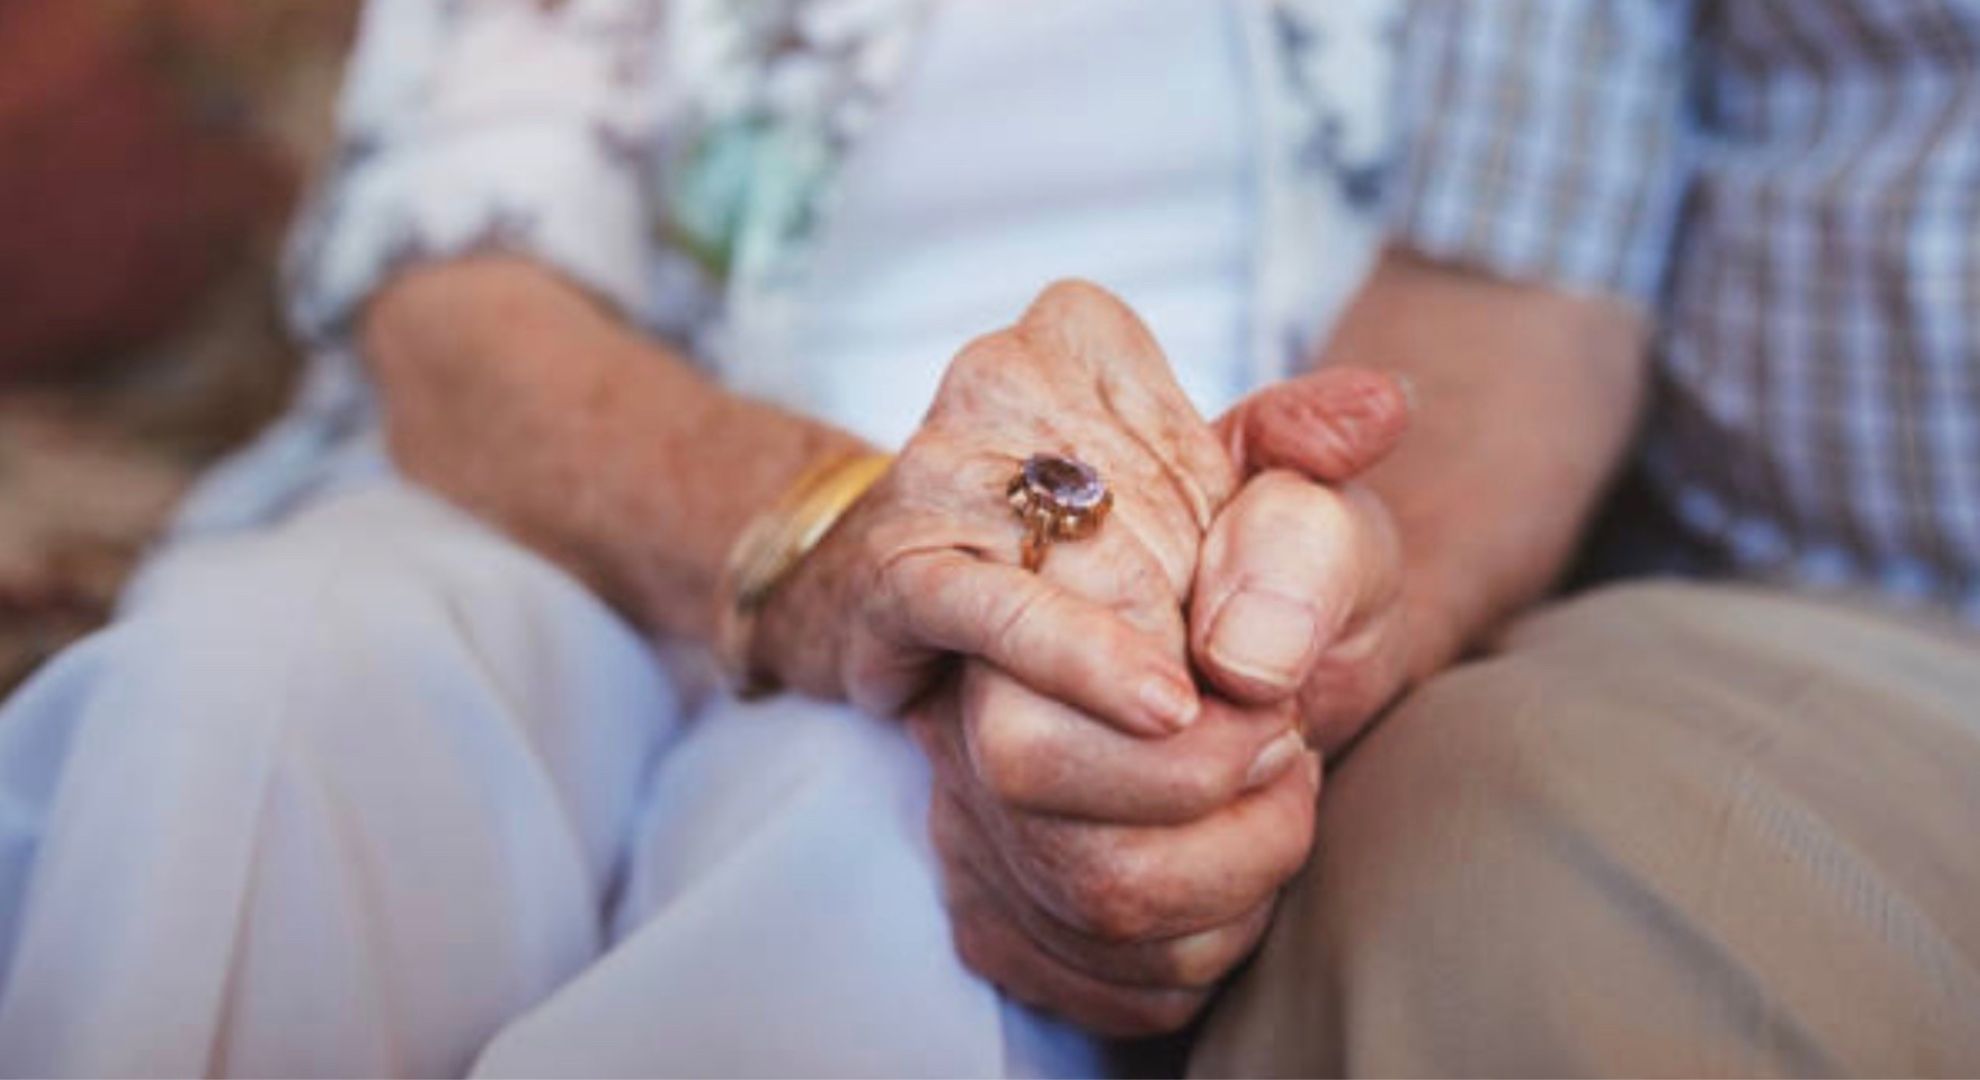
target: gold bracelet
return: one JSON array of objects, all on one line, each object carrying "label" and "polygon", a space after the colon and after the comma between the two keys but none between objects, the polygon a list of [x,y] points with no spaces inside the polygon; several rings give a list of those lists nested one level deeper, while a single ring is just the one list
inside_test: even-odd
[{"label": "gold bracelet", "polygon": [[753,657],[757,621],[777,586],[785,580],[855,502],[881,477],[893,460],[889,454],[853,453],[827,458],[800,475],[772,507],[751,521],[732,548],[718,592],[719,601],[714,652],[737,694],[747,700],[773,694],[779,687],[775,679],[755,667]]}]

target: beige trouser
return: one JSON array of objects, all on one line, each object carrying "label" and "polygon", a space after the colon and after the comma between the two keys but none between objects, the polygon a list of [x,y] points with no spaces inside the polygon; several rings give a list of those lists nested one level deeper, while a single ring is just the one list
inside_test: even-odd
[{"label": "beige trouser", "polygon": [[1487,656],[1428,684],[1339,763],[1322,797],[1317,854],[1290,892],[1262,952],[1213,1013],[1191,1063],[1196,1075],[1681,1075],[1980,1074],[1980,637],[1855,608],[1745,589],[1667,584],[1610,588],[1518,623]]}]

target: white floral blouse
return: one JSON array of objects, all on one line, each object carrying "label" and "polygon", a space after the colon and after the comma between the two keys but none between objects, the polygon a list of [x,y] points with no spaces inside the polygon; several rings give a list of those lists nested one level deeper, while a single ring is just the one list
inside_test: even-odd
[{"label": "white floral blouse", "polygon": [[[356,310],[393,272],[409,264],[483,250],[518,251],[559,269],[651,332],[676,342],[713,370],[790,354],[783,338],[818,223],[832,213],[838,168],[897,81],[931,0],[376,0],[367,7],[340,108],[341,150],[298,224],[287,265],[291,323],[317,354],[299,402],[286,420],[207,482],[182,517],[182,533],[265,523],[336,482],[343,449],[374,436],[368,393],[348,352],[347,333]],[[1255,384],[1285,374],[1361,276],[1378,227],[1376,206],[1389,144],[1388,102],[1396,0],[1241,0],[1260,177],[1251,358]]]}]

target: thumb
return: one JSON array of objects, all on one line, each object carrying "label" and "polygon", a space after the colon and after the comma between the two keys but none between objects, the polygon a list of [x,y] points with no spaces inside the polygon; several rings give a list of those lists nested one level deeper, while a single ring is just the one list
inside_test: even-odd
[{"label": "thumb", "polygon": [[1409,425],[1414,403],[1411,387],[1402,377],[1366,368],[1343,366],[1320,369],[1273,384],[1248,396],[1217,421],[1217,433],[1244,475],[1275,468],[1289,470],[1321,483],[1343,483],[1375,465],[1393,449]]},{"label": "thumb", "polygon": [[1319,657],[1389,591],[1396,577],[1391,545],[1358,500],[1364,496],[1352,485],[1340,490],[1316,484],[1284,471],[1270,471],[1253,478],[1222,510],[1206,537],[1189,610],[1191,654],[1202,674],[1233,701],[1261,706],[1287,699],[1304,683]]}]

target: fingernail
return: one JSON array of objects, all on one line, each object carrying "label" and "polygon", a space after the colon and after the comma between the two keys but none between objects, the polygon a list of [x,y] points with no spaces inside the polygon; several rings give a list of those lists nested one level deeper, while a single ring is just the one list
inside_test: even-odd
[{"label": "fingernail", "polygon": [[1186,688],[1169,678],[1158,677],[1149,680],[1142,685],[1139,695],[1141,702],[1163,731],[1176,732],[1188,727],[1195,719],[1200,705],[1192,689]]},{"label": "fingernail", "polygon": [[1209,658],[1227,672],[1279,690],[1293,689],[1315,644],[1318,630],[1310,607],[1275,594],[1245,589],[1230,598],[1218,615],[1208,643]]},{"label": "fingernail", "polygon": [[1402,393],[1409,412],[1414,415],[1420,402],[1419,392],[1415,380],[1407,374],[1399,373],[1391,373],[1391,377],[1395,382]]},{"label": "fingernail", "polygon": [[1289,731],[1274,739],[1261,750],[1247,771],[1244,783],[1244,791],[1250,791],[1265,787],[1275,781],[1287,771],[1307,749],[1298,733]]}]

